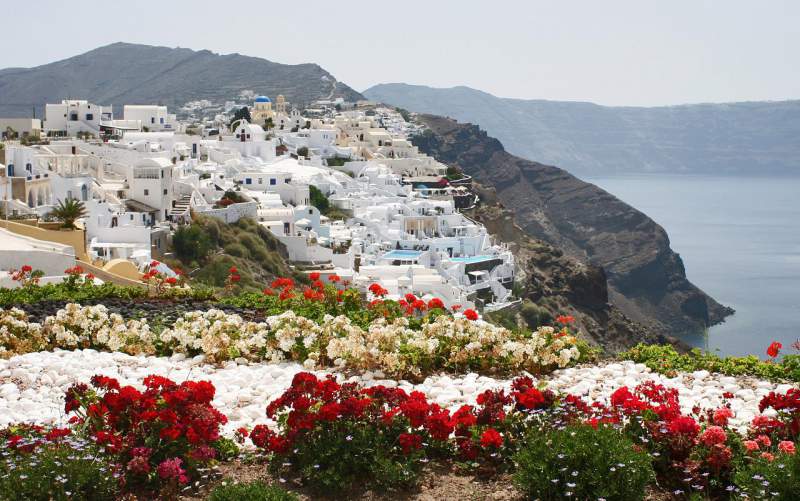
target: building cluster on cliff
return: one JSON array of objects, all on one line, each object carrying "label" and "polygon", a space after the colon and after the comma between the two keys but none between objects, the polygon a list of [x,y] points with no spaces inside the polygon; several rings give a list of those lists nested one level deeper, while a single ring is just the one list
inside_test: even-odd
[{"label": "building cluster on cliff", "polygon": [[[514,255],[503,245],[495,242],[484,227],[459,211],[477,203],[469,179],[419,151],[409,139],[420,129],[399,111],[365,102],[321,101],[299,111],[282,97],[248,95],[250,106],[228,103],[212,117],[198,117],[212,104],[194,100],[180,110],[188,118],[179,120],[163,106],[124,106],[122,119],[115,119],[111,108],[82,100],[68,100],[46,106],[44,123],[27,123],[21,132],[8,127],[0,161],[0,196],[4,216],[7,245],[0,245],[0,268],[9,269],[41,253],[41,266],[50,278],[57,281],[63,257],[48,259],[48,254],[66,253],[97,266],[124,261],[140,269],[170,253],[171,234],[200,214],[230,223],[249,217],[268,230],[285,246],[289,261],[301,270],[337,275],[363,290],[376,281],[396,297],[408,293],[437,296],[447,303],[492,308],[509,304],[515,269]],[[38,243],[34,233],[18,230],[27,217],[47,218],[54,207],[68,200],[79,200],[86,210],[80,222],[85,234],[85,249],[72,249]]]}]

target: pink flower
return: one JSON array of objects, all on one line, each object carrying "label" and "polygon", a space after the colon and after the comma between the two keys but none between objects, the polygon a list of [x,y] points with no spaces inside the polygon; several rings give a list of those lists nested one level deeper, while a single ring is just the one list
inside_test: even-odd
[{"label": "pink flower", "polygon": [[723,444],[726,440],[727,436],[723,428],[719,426],[710,426],[705,430],[701,436],[701,440],[705,445],[709,447],[719,444]]},{"label": "pink flower", "polygon": [[716,425],[723,426],[727,425],[729,418],[733,417],[733,412],[730,408],[726,407],[722,407],[714,411],[713,417],[713,421]]},{"label": "pink flower", "polygon": [[759,450],[759,443],[753,440],[748,440],[743,442],[744,447],[746,448],[748,452],[754,452]]},{"label": "pink flower", "polygon": [[765,448],[769,448],[772,444],[771,439],[766,435],[759,435],[756,439],[756,440],[759,444]]},{"label": "pink flower", "polygon": [[184,484],[188,482],[188,477],[186,476],[186,472],[182,467],[182,460],[177,457],[165,460],[157,466],[157,470],[160,478],[167,480],[174,479],[178,481],[179,483]]},{"label": "pink flower", "polygon": [[778,446],[779,451],[789,455],[794,455],[796,451],[796,448],[794,443],[790,441],[781,441]]},{"label": "pink flower", "polygon": [[760,457],[770,462],[774,461],[774,455],[768,452],[762,452],[762,453]]}]

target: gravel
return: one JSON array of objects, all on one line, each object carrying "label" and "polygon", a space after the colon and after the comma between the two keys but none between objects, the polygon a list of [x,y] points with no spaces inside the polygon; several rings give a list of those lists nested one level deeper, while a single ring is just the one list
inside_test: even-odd
[{"label": "gravel", "polygon": [[[189,379],[211,381],[216,387],[215,406],[228,416],[229,422],[224,428],[224,434],[230,436],[241,426],[251,427],[256,424],[275,424],[266,418],[265,406],[289,386],[294,375],[305,370],[302,365],[295,363],[239,363],[231,361],[221,366],[206,364],[203,356],[188,358],[178,354],[171,357],[135,357],[124,354],[83,350],[69,351],[57,350],[52,352],[31,353],[0,361],[0,427],[15,423],[65,424],[67,418],[63,411],[63,395],[69,386],[77,382],[88,382],[92,375],[100,374],[117,378],[121,383],[140,387],[145,375],[156,374],[169,377],[178,382]],[[672,378],[653,372],[644,365],[631,362],[617,362],[559,370],[540,379],[552,390],[581,396],[590,401],[607,402],[612,392],[623,385],[632,387],[649,379],[679,391],[683,413],[689,413],[694,405],[704,409],[714,409],[723,404],[723,392],[733,393],[735,397],[727,400],[735,414],[731,421],[732,426],[742,429],[758,414],[759,400],[771,391],[785,392],[794,385],[773,383],[750,377],[728,377],[701,371],[681,374]],[[389,379],[378,371],[349,376],[337,374],[339,380],[355,381],[367,386],[380,384],[424,392],[432,400],[447,408],[455,409],[464,404],[474,404],[476,396],[487,389],[507,388],[513,378],[498,379],[471,373],[463,375],[434,375],[417,384]],[[327,371],[314,371],[318,375],[325,375]]]}]

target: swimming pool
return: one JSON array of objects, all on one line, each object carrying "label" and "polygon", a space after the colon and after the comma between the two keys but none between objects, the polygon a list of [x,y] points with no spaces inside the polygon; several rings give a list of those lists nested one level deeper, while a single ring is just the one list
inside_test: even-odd
[{"label": "swimming pool", "polygon": [[417,260],[422,253],[421,251],[397,249],[386,253],[382,257],[382,259],[393,260]]},{"label": "swimming pool", "polygon": [[475,255],[477,256],[463,257],[457,257],[449,258],[450,261],[458,263],[462,263],[469,264],[481,262],[496,258],[495,256],[489,255]]}]

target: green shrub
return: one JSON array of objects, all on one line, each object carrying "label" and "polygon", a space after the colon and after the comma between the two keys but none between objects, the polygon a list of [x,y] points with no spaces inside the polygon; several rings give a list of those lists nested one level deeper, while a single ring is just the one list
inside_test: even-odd
[{"label": "green shrub", "polygon": [[553,321],[551,313],[546,309],[536,304],[526,300],[521,308],[520,313],[526,323],[531,329],[535,329],[540,326],[545,325],[551,325]]},{"label": "green shrub", "polygon": [[133,299],[147,296],[147,289],[143,287],[132,287],[120,286],[107,282],[99,286],[71,287],[68,283],[48,284],[10,289],[0,287],[0,307],[12,306],[25,303],[35,303],[45,301],[64,301],[79,302],[95,300],[116,298],[125,299]]},{"label": "green shrub", "polygon": [[224,248],[225,253],[231,256],[243,258],[250,258],[250,253],[245,246],[239,243],[228,243]]},{"label": "green shrub", "polygon": [[513,478],[518,487],[531,497],[543,500],[579,499],[634,500],[644,499],[644,488],[654,480],[655,476],[649,454],[635,450],[633,442],[614,428],[601,426],[596,429],[586,425],[573,425],[565,428],[545,431],[532,427],[523,446],[514,458],[518,468]]},{"label": "green shrub", "polygon": [[[79,500],[111,500],[117,498],[119,487],[115,466],[93,442],[77,437],[70,436],[51,440],[45,439],[44,435],[27,427],[6,430],[0,433],[0,441],[4,444],[3,451],[0,455],[0,500],[40,500],[44,501]],[[16,447],[6,446],[7,441],[15,437],[23,437]]]},{"label": "green shrub", "polygon": [[250,481],[252,482],[234,483],[229,483],[215,487],[209,495],[209,501],[294,501],[298,499],[296,495],[276,486],[269,485],[262,481]]},{"label": "green shrub", "polygon": [[213,250],[213,243],[210,236],[203,229],[200,225],[196,224],[180,226],[175,232],[172,238],[172,243],[176,256],[185,263],[203,260]]},{"label": "green shrub", "polygon": [[725,357],[695,349],[685,354],[680,354],[670,345],[652,345],[640,344],[621,354],[618,357],[639,363],[643,363],[656,372],[670,374],[680,371],[692,372],[698,370],[706,370],[734,376],[741,375],[750,375],[773,380],[788,380],[800,382],[800,355],[786,355],[780,363],[766,362],[753,355],[738,357],[733,356]]},{"label": "green shrub", "polygon": [[328,199],[316,186],[310,185],[309,187],[310,197],[310,201],[311,205],[319,209],[321,214],[326,214],[330,208],[330,204]]},{"label": "green shrub", "polygon": [[294,443],[291,451],[286,454],[276,454],[272,456],[271,463],[274,472],[287,471],[291,474],[299,475],[303,482],[316,492],[340,495],[356,486],[370,485],[380,488],[396,488],[414,484],[417,480],[424,453],[421,449],[404,454],[398,445],[398,436],[408,428],[395,425],[381,429],[369,423],[364,419],[342,418],[336,421],[319,424]]},{"label": "green shrub", "polygon": [[750,462],[742,466],[734,475],[734,484],[750,499],[770,499],[780,501],[789,501],[798,499],[800,495],[800,453],[790,455],[779,453],[772,462],[762,458],[755,458]]}]

